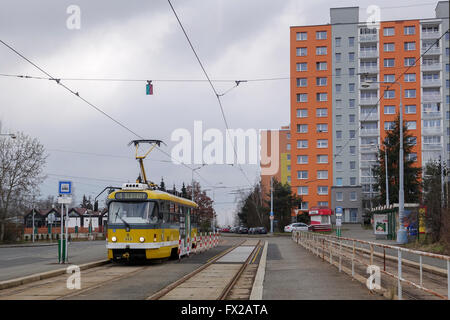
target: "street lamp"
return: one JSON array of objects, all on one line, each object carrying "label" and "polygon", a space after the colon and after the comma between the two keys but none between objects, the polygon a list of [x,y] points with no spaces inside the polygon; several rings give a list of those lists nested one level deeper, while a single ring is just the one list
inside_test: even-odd
[{"label": "street lamp", "polygon": [[407,235],[406,230],[403,223],[404,217],[404,159],[403,136],[403,121],[402,98],[402,87],[400,82],[371,81],[366,81],[360,85],[365,88],[369,87],[371,83],[376,83],[392,85],[394,84],[398,84],[400,89],[400,100],[399,104],[400,122],[400,137],[399,166],[399,221],[400,225],[397,234],[397,244],[403,244],[407,243]]}]

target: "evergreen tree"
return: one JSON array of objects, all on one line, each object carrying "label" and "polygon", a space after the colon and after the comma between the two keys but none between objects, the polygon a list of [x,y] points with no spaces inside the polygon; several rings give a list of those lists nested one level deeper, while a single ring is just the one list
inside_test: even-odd
[{"label": "evergreen tree", "polygon": [[[379,195],[375,200],[378,206],[386,204],[386,176],[385,155],[387,151],[388,189],[389,187],[389,200],[390,204],[399,203],[399,174],[400,134],[400,118],[398,116],[394,123],[394,128],[388,131],[385,141],[379,151],[378,157],[379,163],[372,168],[372,173],[375,180],[374,189],[379,191]],[[409,158],[409,155],[412,154],[414,145],[412,141],[413,136],[409,133],[404,123],[403,130],[404,168],[404,197],[405,203],[415,203],[419,202],[420,190],[421,183],[420,182],[421,168],[417,166],[413,158]]]},{"label": "evergreen tree", "polygon": [[182,197],[185,198],[189,198],[187,192],[186,186],[185,185],[183,181],[182,190],[181,188]]},{"label": "evergreen tree", "polygon": [[166,191],[165,186],[165,184],[162,176],[159,188],[159,190],[164,191]]}]

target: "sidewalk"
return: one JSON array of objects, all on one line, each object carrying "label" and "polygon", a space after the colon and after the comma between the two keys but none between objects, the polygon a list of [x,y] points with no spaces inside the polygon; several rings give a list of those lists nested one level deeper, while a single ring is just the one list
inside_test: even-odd
[{"label": "sidewalk", "polygon": [[277,237],[269,240],[265,276],[263,287],[263,299],[284,300],[383,300],[382,296],[371,294],[367,288],[361,283],[354,281],[347,275],[343,273],[339,273],[337,269],[329,264],[324,262],[297,244],[289,237]]}]

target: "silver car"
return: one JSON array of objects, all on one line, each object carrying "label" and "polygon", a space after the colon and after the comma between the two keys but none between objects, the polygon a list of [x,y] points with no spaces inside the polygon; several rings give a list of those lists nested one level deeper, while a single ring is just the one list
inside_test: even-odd
[{"label": "silver car", "polygon": [[307,224],[303,223],[293,223],[291,224],[286,226],[284,229],[285,232],[300,231],[308,231],[309,226]]}]

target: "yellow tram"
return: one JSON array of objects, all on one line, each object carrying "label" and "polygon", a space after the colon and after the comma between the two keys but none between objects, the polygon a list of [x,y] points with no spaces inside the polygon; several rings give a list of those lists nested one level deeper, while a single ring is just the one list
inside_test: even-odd
[{"label": "yellow tram", "polygon": [[133,140],[136,147],[136,157],[139,161],[141,166],[141,174],[136,183],[124,183],[121,188],[109,194],[107,199],[108,213],[108,221],[107,242],[108,258],[115,261],[126,260],[137,258],[146,259],[159,259],[178,256],[187,253],[196,245],[195,241],[198,230],[198,218],[196,212],[197,204],[190,200],[159,190],[155,190],[155,185],[147,182],[142,160],[151,150],[144,156],[138,158],[137,153],[139,143],[150,143],[159,146],[160,140]]}]

